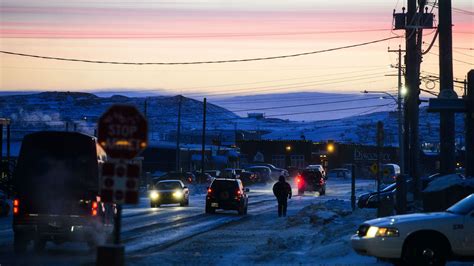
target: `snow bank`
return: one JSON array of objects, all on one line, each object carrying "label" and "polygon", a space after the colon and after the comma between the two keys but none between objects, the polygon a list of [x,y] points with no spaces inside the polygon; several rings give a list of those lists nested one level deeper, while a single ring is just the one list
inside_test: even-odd
[{"label": "snow bank", "polygon": [[424,191],[425,192],[433,192],[442,191],[450,187],[454,186],[469,187],[473,187],[474,189],[474,179],[467,179],[463,178],[457,174],[450,174],[452,175],[448,175],[440,177],[431,182],[428,186]]},{"label": "snow bank", "polygon": [[287,228],[304,224],[312,224],[313,226],[324,225],[332,222],[336,219],[340,218],[345,217],[352,213],[350,206],[350,203],[342,200],[333,199],[327,201],[315,203],[308,206],[302,209],[294,216],[288,217],[286,226]]}]

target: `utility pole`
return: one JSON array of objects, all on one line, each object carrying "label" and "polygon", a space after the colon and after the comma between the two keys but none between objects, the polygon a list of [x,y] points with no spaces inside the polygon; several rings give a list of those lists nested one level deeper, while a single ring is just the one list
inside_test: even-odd
[{"label": "utility pole", "polygon": [[405,152],[403,120],[403,114],[402,110],[403,102],[402,104],[403,99],[402,94],[403,94],[402,89],[403,88],[402,81],[402,73],[403,75],[402,66],[402,52],[406,52],[400,48],[402,47],[400,45],[398,50],[388,50],[388,52],[398,52],[398,90],[397,105],[398,105],[397,109],[398,113],[398,132],[399,154],[399,160],[401,171],[401,173],[405,173]]},{"label": "utility pole", "polygon": [[[438,98],[449,99],[457,99],[457,95],[454,90],[453,85],[452,38],[452,13],[451,0],[443,0],[439,2],[439,23],[438,27],[439,33],[439,63],[440,85],[440,93]],[[455,126],[454,111],[445,110],[440,113],[440,174],[449,174],[455,172]]]},{"label": "utility pole", "polygon": [[467,91],[465,99],[467,108],[465,127],[466,129],[466,147],[465,154],[466,158],[465,163],[466,173],[466,177],[474,178],[474,70],[470,70],[468,74],[468,82]]},{"label": "utility pole", "polygon": [[181,126],[181,115],[182,99],[182,95],[179,95],[178,98],[178,118],[177,127],[176,146],[176,171],[179,172],[181,171],[180,162],[181,164],[180,157],[180,144]]},{"label": "utility pole", "polygon": [[[405,124],[409,126],[408,130],[409,138],[409,148],[407,149],[409,152],[409,158],[407,167],[409,175],[413,178],[414,192],[415,199],[420,199],[421,193],[419,163],[419,154],[420,150],[419,139],[419,85],[420,83],[419,78],[421,58],[421,44],[417,44],[417,41],[421,43],[421,36],[417,36],[422,32],[421,29],[420,22],[421,14],[417,14],[417,0],[408,0],[406,35],[406,86],[408,91],[405,111],[406,119]],[[424,9],[424,0],[420,0],[420,9]]]},{"label": "utility pole", "polygon": [[204,98],[203,103],[203,117],[202,136],[202,142],[201,161],[201,176],[204,177],[205,165],[205,149],[206,131],[206,120],[207,104],[207,100],[208,99]]}]

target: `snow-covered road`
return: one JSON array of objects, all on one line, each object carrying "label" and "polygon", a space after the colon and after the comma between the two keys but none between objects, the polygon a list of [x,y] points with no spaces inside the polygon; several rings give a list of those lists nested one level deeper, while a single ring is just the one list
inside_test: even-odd
[{"label": "snow-covered road", "polygon": [[[150,208],[148,198],[142,198],[140,204],[133,206],[125,206],[123,213],[122,240],[126,247],[127,262],[131,264],[144,262],[151,263],[157,263],[153,259],[159,258],[172,264],[170,258],[166,259],[162,255],[182,244],[202,238],[203,234],[209,234],[234,225],[241,225],[249,223],[253,226],[259,223],[263,224],[275,218],[276,212],[276,202],[271,192],[271,186],[255,186],[250,188],[248,216],[239,216],[236,212],[228,211],[218,211],[215,215],[204,214],[205,195],[199,194],[190,196],[190,207],[181,207],[174,205],[166,205],[159,208]],[[11,227],[11,217],[0,219],[0,265],[19,264],[33,264],[37,265],[62,264],[93,264],[95,260],[95,253],[88,250],[86,244],[74,243],[68,243],[57,246],[49,242],[44,253],[36,254],[31,250],[24,256],[14,256],[12,247],[13,237]],[[289,204],[289,218],[303,208],[313,203],[337,199],[350,200],[350,180],[328,180],[327,195],[322,197],[308,192],[303,196],[294,196]],[[374,188],[374,181],[358,180],[357,185],[357,194]],[[244,241],[242,245],[254,245],[254,243]],[[144,258],[152,260],[147,262]]]}]

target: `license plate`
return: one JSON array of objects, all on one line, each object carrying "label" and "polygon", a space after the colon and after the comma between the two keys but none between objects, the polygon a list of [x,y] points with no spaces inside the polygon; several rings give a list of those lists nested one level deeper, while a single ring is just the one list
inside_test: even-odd
[{"label": "license plate", "polygon": [[211,203],[211,207],[218,207],[218,203]]}]

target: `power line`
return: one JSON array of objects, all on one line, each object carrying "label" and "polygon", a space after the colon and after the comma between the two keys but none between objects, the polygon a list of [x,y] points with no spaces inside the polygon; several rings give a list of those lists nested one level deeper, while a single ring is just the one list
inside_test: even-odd
[{"label": "power line", "polygon": [[[262,86],[246,88],[245,89],[229,90],[225,92],[219,93],[215,93],[207,94],[207,96],[216,96],[234,94],[238,93],[253,92],[275,91],[283,89],[284,90],[290,88],[300,88],[309,86],[320,85],[325,85],[329,82],[330,84],[335,83],[344,83],[348,81],[355,80],[365,79],[369,78],[378,77],[382,74],[388,73],[385,69],[383,72],[378,72],[369,74],[352,76],[348,76],[343,80],[341,80],[341,77],[334,78],[316,81],[311,81],[292,83],[283,84],[270,86]],[[200,93],[190,93],[185,95],[189,96],[203,95]]]},{"label": "power line", "polygon": [[[342,103],[358,101],[363,101],[375,99],[379,99],[381,97],[367,97],[369,98],[358,99],[346,100],[327,102],[317,102],[305,104],[291,105],[282,106],[270,107],[255,108],[249,109],[239,109],[235,110],[229,109],[228,110],[232,112],[241,112],[252,111],[267,110],[271,110],[289,108],[300,107],[318,105],[325,105],[329,104]],[[220,112],[208,112],[214,114],[218,113],[222,113]]]},{"label": "power line", "polygon": [[[454,59],[451,60],[458,62],[470,65],[474,65],[473,63],[460,60],[452,58]],[[436,56],[438,56],[440,55],[432,52],[429,53],[432,54]]]},{"label": "power line", "polygon": [[396,37],[392,37],[370,41],[356,44],[332,48],[308,52],[285,55],[277,56],[263,57],[240,59],[221,60],[201,61],[179,62],[128,62],[112,61],[92,60],[78,59],[58,57],[54,57],[38,55],[29,54],[6,51],[1,50],[0,53],[11,55],[34,58],[42,59],[63,61],[78,62],[86,63],[103,64],[128,65],[185,65],[208,64],[231,63],[243,62],[258,61],[279,59],[303,56],[334,51],[339,50],[353,48],[372,44],[381,42],[401,37]]}]

